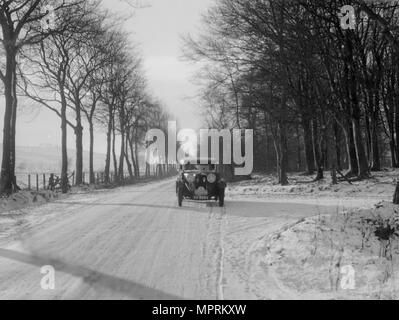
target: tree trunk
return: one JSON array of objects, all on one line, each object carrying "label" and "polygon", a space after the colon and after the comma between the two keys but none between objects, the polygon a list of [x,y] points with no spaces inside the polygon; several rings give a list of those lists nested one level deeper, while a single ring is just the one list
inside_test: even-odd
[{"label": "tree trunk", "polygon": [[108,119],[107,138],[107,151],[106,155],[105,174],[105,183],[108,184],[110,183],[110,176],[111,156],[112,131],[113,121],[113,110],[111,106],[109,106],[108,109],[109,114],[108,115]]},{"label": "tree trunk", "polygon": [[335,131],[337,130],[337,126],[336,122],[329,126],[328,131],[326,131],[326,139],[327,155],[330,159],[330,168],[331,172],[332,184],[334,185],[338,184],[337,171],[337,167],[338,167],[337,163],[336,140],[336,135]]},{"label": "tree trunk", "polygon": [[128,140],[129,147],[130,151],[130,155],[132,162],[132,164],[134,172],[134,177],[138,177],[137,167],[136,162],[134,150],[132,138],[130,137]]},{"label": "tree trunk", "polygon": [[79,96],[75,97],[76,101],[75,111],[76,115],[76,126],[75,130],[76,144],[76,161],[75,180],[75,184],[78,186],[83,184],[83,130],[81,112],[81,105],[79,100]]},{"label": "tree trunk", "polygon": [[90,180],[90,184],[95,184],[96,180],[95,182],[94,163],[94,128],[93,121],[94,120],[90,119],[89,124],[90,144],[89,166]]},{"label": "tree trunk", "polygon": [[75,129],[76,143],[76,163],[75,180],[75,184],[78,186],[83,184],[83,128],[80,122],[77,126]]},{"label": "tree trunk", "polygon": [[302,156],[301,139],[299,126],[298,124],[296,128],[297,140],[297,169],[299,173],[302,169]]},{"label": "tree trunk", "polygon": [[303,119],[302,124],[304,131],[305,149],[307,168],[307,174],[312,175],[313,175],[316,169],[315,164],[315,155],[313,145],[311,122],[309,119]]},{"label": "tree trunk", "polygon": [[147,162],[146,165],[146,171],[145,175],[147,179],[148,178],[151,176],[151,168],[149,164]]},{"label": "tree trunk", "polygon": [[135,178],[134,177],[133,169],[132,164],[129,158],[129,145],[128,141],[131,139],[126,138],[125,146],[125,150],[124,155],[125,153],[125,159],[127,166],[130,178],[131,179]]},{"label": "tree trunk", "polygon": [[135,148],[134,146],[135,151],[136,167],[137,176],[139,179],[141,175],[140,168],[140,163],[139,150],[137,138],[136,136],[135,143]]},{"label": "tree trunk", "polygon": [[[395,122],[396,141],[396,145],[395,143],[395,139],[393,139],[391,149],[392,147],[393,157],[393,166],[395,167],[399,167],[399,101],[394,101],[398,99],[392,99],[394,100],[393,103],[395,106],[395,115],[396,113]],[[397,94],[394,95],[397,97]]]},{"label": "tree trunk", "polygon": [[[263,112],[264,116],[264,121],[265,139],[265,149],[266,151],[264,165],[267,171],[271,166],[270,162],[269,164],[269,159],[268,155],[270,154],[270,145],[268,131],[269,131],[268,116],[266,111]],[[222,155],[221,156],[222,158]]]},{"label": "tree trunk", "polygon": [[115,177],[117,181],[115,182],[119,182],[118,179],[119,178],[118,173],[118,166],[116,154],[116,134],[115,123],[115,119],[113,119],[112,138],[113,142],[112,143],[112,153],[113,157],[114,173],[114,177]]},{"label": "tree trunk", "polygon": [[374,113],[371,126],[371,141],[372,157],[372,161],[371,170],[374,171],[381,171],[380,146],[379,148],[378,126],[378,111],[374,111]]},{"label": "tree trunk", "polygon": [[347,177],[356,176],[358,175],[358,164],[356,156],[356,150],[354,144],[354,135],[352,125],[349,121],[348,123],[348,127],[344,130],[344,132],[346,143],[348,162],[348,171],[346,175]]},{"label": "tree trunk", "polygon": [[124,105],[122,105],[120,109],[119,117],[119,121],[121,134],[120,159],[119,157],[119,180],[124,183],[124,170],[125,150],[126,150],[125,143],[125,113]]},{"label": "tree trunk", "polygon": [[362,179],[369,177],[369,170],[367,158],[365,152],[363,141],[361,134],[361,132],[360,119],[356,119],[354,118],[352,122],[353,122],[354,134],[354,138],[356,150],[358,165],[358,176],[361,180]]},{"label": "tree trunk", "polygon": [[280,144],[280,149],[281,155],[280,153],[279,178],[279,183],[283,186],[289,185],[287,172],[288,170],[288,147],[287,132],[287,128],[285,123],[281,123],[279,124]]},{"label": "tree trunk", "polygon": [[68,187],[69,183],[68,178],[68,162],[67,139],[67,113],[66,115],[67,109],[67,103],[63,87],[61,87],[61,120],[62,140],[61,144],[62,152],[62,158],[61,181],[61,185],[62,193],[66,194],[68,191]]},{"label": "tree trunk", "polygon": [[315,179],[317,181],[324,179],[324,163],[325,163],[323,155],[322,144],[322,133],[319,132],[318,120],[314,119],[312,122],[313,131],[313,135],[314,151],[316,163],[317,171],[317,175]]},{"label": "tree trunk", "polygon": [[336,163],[336,169],[340,171],[342,171],[341,152],[341,144],[340,146],[341,136],[339,131],[339,127],[338,123],[335,122],[334,125],[334,139],[335,145]]},{"label": "tree trunk", "polygon": [[280,182],[280,175],[281,155],[281,146],[278,137],[278,126],[277,129],[275,129],[272,124],[270,127],[273,139],[273,143],[275,151],[276,161],[276,171],[279,178],[279,184]]},{"label": "tree trunk", "polygon": [[356,63],[354,60],[353,45],[348,32],[346,35],[346,40],[347,56],[349,64],[349,76],[350,96],[351,112],[355,146],[358,165],[358,178],[363,179],[369,177],[369,168],[363,141],[363,137],[362,137],[360,120],[361,118],[361,112],[359,102],[357,87],[357,72]]},{"label": "tree trunk", "polygon": [[392,139],[390,139],[390,148],[391,160],[391,164],[392,168],[397,168],[399,167],[398,165],[399,161],[396,159],[399,159],[399,153],[397,151],[398,149],[396,148],[395,141]]},{"label": "tree trunk", "polygon": [[16,86],[16,64],[15,51],[8,50],[6,54],[6,70],[4,86],[5,104],[4,124],[3,131],[3,149],[2,166],[0,178],[0,193],[8,195],[18,190],[15,175],[15,140],[16,126],[17,98],[15,90]]},{"label": "tree trunk", "polygon": [[[371,160],[372,160],[373,153],[372,150],[372,131],[370,123],[370,119],[369,115],[366,114],[365,119],[365,124],[366,142],[366,154],[368,159]],[[371,168],[371,163],[370,166]]]},{"label": "tree trunk", "polygon": [[119,163],[119,171],[118,169],[119,174],[119,178],[120,182],[123,182],[124,178],[124,168],[125,150],[125,135],[122,129],[121,138],[121,145]]},{"label": "tree trunk", "polygon": [[19,191],[20,189],[17,184],[15,172],[16,160],[16,137],[17,115],[17,84],[16,67],[16,63],[15,61],[13,72],[14,76],[14,80],[12,83],[13,104],[12,123],[12,134],[11,139],[12,149],[11,147],[12,157],[13,161],[11,161],[11,171],[13,190],[15,192]]},{"label": "tree trunk", "polygon": [[399,183],[398,181],[396,188],[394,196],[394,200],[393,201],[395,205],[399,205]]}]

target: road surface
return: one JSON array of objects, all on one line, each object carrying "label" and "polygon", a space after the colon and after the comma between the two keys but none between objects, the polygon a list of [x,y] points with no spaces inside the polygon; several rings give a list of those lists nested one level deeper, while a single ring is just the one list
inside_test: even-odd
[{"label": "road surface", "polygon": [[[13,213],[17,222],[17,227],[4,233],[0,243],[0,299],[251,299],[274,299],[289,298],[268,273],[259,263],[259,256],[263,254],[259,247],[266,237],[303,218],[321,213],[337,213],[337,206],[332,204],[325,206],[315,203],[311,204],[279,201],[270,202],[227,200],[225,208],[220,208],[215,204],[193,203],[185,202],[183,208],[177,208],[174,180],[167,181],[72,196],[44,206]],[[44,290],[41,285],[44,275],[40,273],[43,266],[52,266],[55,271],[55,290]]]}]

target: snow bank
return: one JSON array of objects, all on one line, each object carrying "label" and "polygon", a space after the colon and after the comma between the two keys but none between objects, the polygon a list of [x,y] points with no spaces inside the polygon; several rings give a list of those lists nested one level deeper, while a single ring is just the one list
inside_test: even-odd
[{"label": "snow bank", "polygon": [[30,208],[34,207],[38,207],[54,200],[59,199],[60,195],[49,191],[32,192],[22,191],[8,197],[0,198],[0,242],[16,239],[20,236],[20,231],[28,224]]},{"label": "snow bank", "polygon": [[342,181],[337,185],[332,185],[328,172],[326,172],[326,179],[316,182],[313,181],[316,176],[303,176],[296,174],[291,174],[289,177],[290,186],[280,186],[277,182],[277,178],[272,175],[253,174],[252,180],[245,181],[229,184],[227,194],[232,197],[239,196],[246,196],[250,195],[260,197],[264,197],[280,195],[304,196],[337,198],[348,197],[373,198],[379,200],[387,200],[392,198],[395,190],[397,179],[399,175],[399,170],[389,170],[389,171],[374,173],[371,179],[351,183],[350,185],[347,181]]},{"label": "snow bank", "polygon": [[299,299],[395,299],[399,298],[396,292],[399,282],[399,239],[399,207],[389,203],[383,202],[371,209],[354,210],[332,216],[319,216],[303,220],[261,241],[255,250],[259,258],[257,265],[259,269],[258,276],[266,275],[273,278],[282,292],[286,292],[286,298]]},{"label": "snow bank", "polygon": [[22,191],[12,195],[8,197],[0,198],[0,218],[4,212],[19,210],[31,206],[41,205],[51,201],[59,198],[58,194],[50,191],[30,192],[26,191]]}]

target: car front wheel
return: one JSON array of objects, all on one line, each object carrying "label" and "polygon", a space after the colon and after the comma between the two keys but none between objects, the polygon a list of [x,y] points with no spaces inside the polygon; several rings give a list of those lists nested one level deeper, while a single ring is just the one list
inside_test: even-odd
[{"label": "car front wheel", "polygon": [[224,207],[225,193],[225,189],[221,189],[223,190],[220,190],[218,200],[219,198],[219,205],[220,207]]},{"label": "car front wheel", "polygon": [[182,207],[183,203],[183,191],[181,186],[177,188],[179,189],[177,191],[178,201],[178,206],[181,207]]}]

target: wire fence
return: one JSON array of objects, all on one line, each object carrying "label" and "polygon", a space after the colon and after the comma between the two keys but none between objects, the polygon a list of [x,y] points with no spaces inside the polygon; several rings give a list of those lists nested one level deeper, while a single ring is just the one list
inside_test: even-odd
[{"label": "wire fence", "polygon": [[[140,174],[136,176],[132,175],[128,172],[125,172],[121,175],[111,172],[109,176],[109,184],[132,184],[151,179],[158,179],[171,177],[177,174],[177,170],[176,166],[151,166],[145,170],[140,171]],[[45,172],[47,173],[16,173],[17,185],[23,190],[33,191],[48,190],[52,189],[54,186],[54,179],[58,179],[61,175],[60,173]],[[106,177],[105,172],[94,172],[94,181],[91,185],[102,185],[106,183]],[[83,185],[89,185],[90,183],[90,173],[85,171],[83,174]],[[69,183],[71,186],[75,186],[75,173],[69,173]]]}]

